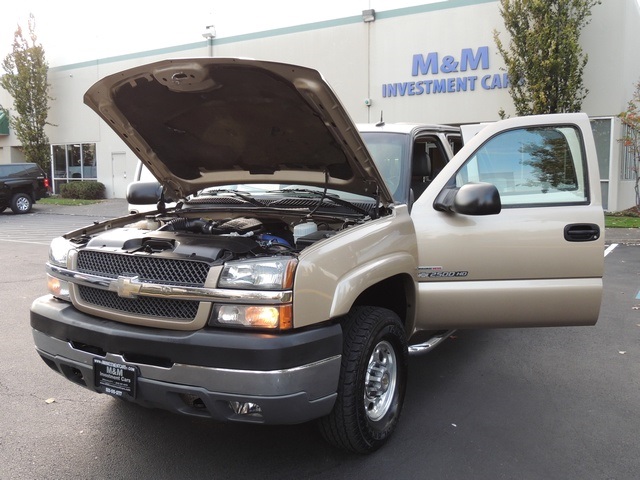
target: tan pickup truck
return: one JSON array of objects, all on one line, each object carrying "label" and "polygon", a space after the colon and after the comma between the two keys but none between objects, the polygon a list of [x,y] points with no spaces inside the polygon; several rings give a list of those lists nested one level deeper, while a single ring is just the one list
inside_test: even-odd
[{"label": "tan pickup truck", "polygon": [[407,378],[407,355],[432,348],[453,329],[595,324],[599,314],[603,268],[603,222],[596,153],[587,115],[575,114],[514,118],[484,127],[462,147],[458,128],[410,125],[355,125],[318,71],[298,66],[251,60],[209,58],[164,61],[127,70],[98,81],[84,98],[140,159],[159,181],[132,183],[128,198],[134,204],[158,204],[155,212],[130,215],[68,233],[52,242],[47,268],[50,294],[34,301],[30,319],[37,351],[49,367],[82,387],[144,405],[200,417],[239,422],[290,424],[317,420],[324,438],[336,446],[358,452],[375,451],[391,436],[400,417]]}]

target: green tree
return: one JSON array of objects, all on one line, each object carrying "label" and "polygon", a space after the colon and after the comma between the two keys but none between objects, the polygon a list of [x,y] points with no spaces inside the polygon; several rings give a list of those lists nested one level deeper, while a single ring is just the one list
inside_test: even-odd
[{"label": "green tree", "polygon": [[45,59],[45,53],[42,45],[37,43],[37,38],[35,32],[35,17],[31,14],[28,22],[29,38],[25,38],[22,28],[18,25],[12,46],[12,52],[6,56],[2,63],[2,67],[5,73],[0,79],[0,84],[13,98],[13,108],[17,115],[10,115],[10,123],[23,147],[23,151],[27,161],[37,163],[47,171],[49,166],[49,142],[44,130],[47,120],[50,98],[48,91],[49,85],[47,81],[48,65]]},{"label": "green tree", "polygon": [[[508,47],[501,41],[499,32],[494,30],[494,40],[505,63],[510,82],[509,91],[514,103],[517,116],[526,115],[580,111],[582,103],[588,92],[582,83],[583,70],[588,60],[588,55],[584,54],[579,43],[580,31],[590,22],[591,8],[595,5],[601,3],[600,0],[500,0],[500,12],[510,39]],[[500,115],[504,118],[504,111],[500,110]]]},{"label": "green tree", "polygon": [[640,81],[637,82],[631,101],[628,102],[627,109],[618,115],[624,127],[622,138],[620,140],[631,163],[631,168],[635,175],[635,186],[636,208],[640,213]]}]

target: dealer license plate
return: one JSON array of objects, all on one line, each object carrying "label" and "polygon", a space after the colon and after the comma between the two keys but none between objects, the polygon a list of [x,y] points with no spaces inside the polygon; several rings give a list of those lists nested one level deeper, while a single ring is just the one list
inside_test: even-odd
[{"label": "dealer license plate", "polygon": [[113,396],[120,397],[129,396],[135,398],[136,394],[136,387],[138,371],[136,367],[112,362],[103,359],[95,358],[93,361],[95,386],[102,391]]}]

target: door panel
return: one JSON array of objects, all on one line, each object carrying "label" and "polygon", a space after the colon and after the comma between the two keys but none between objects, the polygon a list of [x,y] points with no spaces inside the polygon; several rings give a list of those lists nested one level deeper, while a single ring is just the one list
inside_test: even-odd
[{"label": "door panel", "polygon": [[[419,283],[419,329],[512,326],[574,325],[595,323],[598,317],[602,283],[604,241],[602,233],[574,242],[575,229],[585,225],[603,233],[603,213],[600,203],[595,152],[588,118],[580,113],[512,119],[485,127],[460,152],[414,205],[411,214],[415,224],[419,251],[418,279]],[[495,215],[474,216],[436,211],[433,206],[435,198],[447,184],[459,187],[469,182],[487,182],[497,186],[503,205],[501,212]],[[566,236],[568,225],[571,235]]]}]

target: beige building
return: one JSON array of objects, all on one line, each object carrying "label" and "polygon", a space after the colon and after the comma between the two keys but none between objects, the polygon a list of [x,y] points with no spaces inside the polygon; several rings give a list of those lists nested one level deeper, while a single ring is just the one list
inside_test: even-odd
[{"label": "beige building", "polygon": [[[383,115],[386,122],[414,122],[463,124],[498,120],[499,108],[514,114],[503,63],[493,40],[493,30],[504,31],[498,0],[450,0],[443,2],[384,11],[357,11],[350,17],[224,38],[206,38],[196,43],[66,65],[52,65],[49,72],[52,98],[49,121],[56,126],[46,128],[51,144],[52,165],[51,174],[56,191],[62,183],[79,179],[93,179],[104,183],[109,197],[124,197],[126,188],[134,173],[136,157],[99,118],[82,103],[83,93],[99,78],[133,66],[173,57],[209,56],[246,57],[305,65],[318,69],[333,87],[356,122],[375,122]],[[581,45],[590,58],[583,79],[589,93],[582,108],[591,118],[598,149],[604,207],[611,211],[622,210],[635,204],[635,176],[630,157],[617,140],[622,136],[622,127],[616,116],[625,109],[640,75],[640,62],[637,58],[637,33],[640,29],[640,9],[636,0],[605,0],[593,9],[591,22],[582,32]],[[0,164],[24,161],[18,141],[0,117]],[[11,98],[0,88],[0,104],[11,109]]]}]

